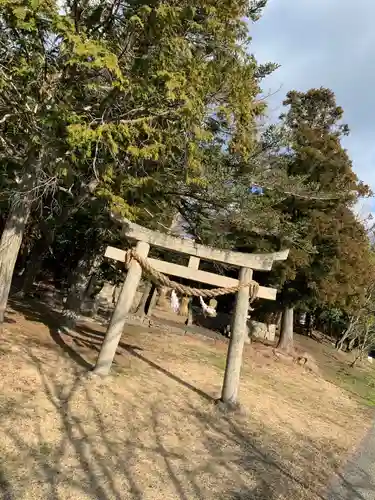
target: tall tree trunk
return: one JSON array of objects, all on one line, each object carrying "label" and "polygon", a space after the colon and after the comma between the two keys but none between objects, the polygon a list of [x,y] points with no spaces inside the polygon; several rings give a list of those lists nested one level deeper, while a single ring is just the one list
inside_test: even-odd
[{"label": "tall tree trunk", "polygon": [[78,319],[81,311],[81,305],[86,296],[86,292],[91,280],[92,273],[96,271],[102,259],[101,251],[100,253],[99,251],[95,258],[86,254],[80,259],[73,273],[69,290],[63,313],[63,315],[66,319],[67,324],[72,328]]},{"label": "tall tree trunk", "polygon": [[137,307],[135,313],[136,314],[142,317],[145,315],[145,309],[151,292],[152,286],[152,282],[148,281],[145,286],[145,288],[142,296],[140,302]]},{"label": "tall tree trunk", "polygon": [[151,291],[151,296],[149,301],[146,305],[145,308],[145,312],[146,316],[150,317],[151,316],[153,311],[156,304],[157,299],[158,295],[158,290],[156,286],[154,284]]},{"label": "tall tree trunk", "polygon": [[42,268],[44,257],[46,253],[46,247],[47,243],[43,237],[37,241],[34,245],[31,251],[30,256],[27,262],[22,287],[22,295],[28,295],[31,291],[33,287],[34,283]]},{"label": "tall tree trunk", "polygon": [[357,362],[357,361],[361,360],[362,361],[366,350],[369,346],[368,345],[368,339],[369,329],[370,328],[366,327],[365,332],[365,334],[358,346],[357,353],[353,361],[349,366],[354,367]]},{"label": "tall tree trunk", "polygon": [[15,266],[17,258],[21,245],[25,228],[30,214],[32,202],[32,188],[34,184],[34,177],[30,175],[25,175],[23,186],[24,193],[12,203],[0,241],[0,325],[4,324],[4,318]]},{"label": "tall tree trunk", "polygon": [[342,350],[344,346],[345,341],[349,341],[348,340],[351,336],[359,320],[360,315],[355,317],[351,316],[349,321],[349,325],[348,326],[341,337],[340,337],[336,343],[336,346],[335,346],[337,350]]},{"label": "tall tree trunk", "polygon": [[337,341],[335,347],[338,351],[342,350],[344,346],[345,341],[347,340],[351,332],[351,331],[348,327]]},{"label": "tall tree trunk", "polygon": [[159,294],[157,302],[158,307],[162,308],[163,309],[167,308],[169,305],[169,303],[167,297],[168,289],[165,287],[160,287],[159,292]]},{"label": "tall tree trunk", "polygon": [[293,307],[285,307],[283,312],[282,321],[279,340],[277,347],[279,349],[285,351],[289,353],[293,350],[293,323],[294,311]]},{"label": "tall tree trunk", "polygon": [[185,317],[188,317],[189,313],[189,307],[190,297],[184,296],[183,296],[181,300],[181,303],[178,315]]},{"label": "tall tree trunk", "polygon": [[76,198],[73,206],[69,205],[64,205],[62,211],[58,217],[56,217],[54,226],[52,229],[43,219],[40,224],[41,237],[35,244],[32,249],[29,261],[26,270],[22,288],[22,292],[25,296],[30,292],[36,279],[42,268],[43,260],[45,258],[48,248],[52,245],[55,240],[56,234],[56,230],[64,225],[68,219],[76,213],[82,205],[92,194],[95,190],[98,184],[97,180],[93,179],[86,185],[81,187],[81,191]]},{"label": "tall tree trunk", "polygon": [[85,294],[85,292],[89,282],[89,271],[91,266],[87,256],[86,255],[80,259],[76,268],[73,274],[64,308],[63,315],[66,319],[66,323],[72,328],[79,317],[81,304]]},{"label": "tall tree trunk", "polygon": [[[91,275],[86,289],[84,299],[91,299],[94,294],[95,289],[97,285],[98,279],[98,275],[97,270],[94,270]],[[99,293],[101,292],[100,291],[96,292],[95,291],[95,296]]]},{"label": "tall tree trunk", "polygon": [[351,368],[354,368],[359,359],[360,359],[361,355],[359,354],[357,354],[350,365]]},{"label": "tall tree trunk", "polygon": [[306,320],[305,329],[307,336],[311,337],[312,336],[313,324],[313,317],[311,313],[312,312],[307,312],[306,315]]},{"label": "tall tree trunk", "polygon": [[19,266],[19,270],[17,274],[20,277],[24,275],[26,267],[26,263],[28,259],[29,255],[30,252],[24,247],[21,245],[17,260],[16,265],[18,264]]},{"label": "tall tree trunk", "polygon": [[356,336],[352,338],[349,342],[347,347],[347,351],[350,352],[353,350],[355,345],[356,341],[358,341],[358,336]]},{"label": "tall tree trunk", "polygon": [[191,299],[188,305],[188,315],[186,320],[185,323],[186,326],[192,326],[193,324],[193,312],[192,305],[192,301]]}]

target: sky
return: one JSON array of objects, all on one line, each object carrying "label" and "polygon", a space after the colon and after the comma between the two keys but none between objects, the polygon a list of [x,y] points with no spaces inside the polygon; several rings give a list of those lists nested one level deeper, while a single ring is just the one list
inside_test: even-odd
[{"label": "sky", "polygon": [[[353,167],[359,178],[372,187],[375,193],[375,31],[374,27],[375,11],[375,0],[284,0],[269,0],[260,21],[249,27],[252,38],[252,51],[259,62],[276,62],[282,66],[262,83],[264,95],[268,95],[270,118],[278,117],[282,109],[281,103],[289,90],[305,90],[315,87],[327,87],[335,91],[337,103],[344,108],[344,122],[348,124],[351,131],[350,135],[343,143],[353,162]],[[370,212],[375,214],[375,198],[362,201],[357,209],[363,218]]]}]

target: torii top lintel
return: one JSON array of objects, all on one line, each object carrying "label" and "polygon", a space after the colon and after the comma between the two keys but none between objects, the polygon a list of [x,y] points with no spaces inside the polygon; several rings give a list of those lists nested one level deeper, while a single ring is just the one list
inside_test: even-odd
[{"label": "torii top lintel", "polygon": [[196,243],[190,240],[168,235],[157,231],[147,229],[124,218],[112,215],[117,222],[122,223],[124,235],[133,240],[146,242],[156,247],[167,249],[176,252],[198,257],[207,260],[229,264],[234,266],[250,268],[254,270],[267,271],[272,269],[273,262],[286,260],[289,254],[289,250],[265,254],[254,254],[218,249]]}]

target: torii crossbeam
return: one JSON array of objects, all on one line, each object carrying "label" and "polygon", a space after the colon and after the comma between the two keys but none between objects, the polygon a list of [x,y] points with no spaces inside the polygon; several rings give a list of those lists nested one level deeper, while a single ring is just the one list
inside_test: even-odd
[{"label": "torii crossbeam", "polygon": [[[124,219],[117,219],[122,225],[124,234],[128,239],[136,241],[135,250],[141,258],[146,259],[151,245],[176,252],[190,255],[188,267],[156,259],[147,259],[148,263],[156,270],[168,275],[177,276],[218,287],[228,288],[242,284],[251,283],[253,270],[270,271],[274,262],[286,260],[288,256],[289,250],[265,254],[249,254],[238,252],[218,249],[196,243],[192,241],[148,229]],[[105,375],[109,373],[125,324],[127,315],[131,308],[142,273],[140,265],[133,259],[129,265],[127,275],[114,310],[104,341],[95,366],[94,373]],[[228,349],[227,360],[221,401],[231,404],[236,404],[247,321],[249,301],[249,287],[245,286],[237,291],[237,297],[231,336]],[[240,268],[239,280],[199,270],[200,259],[219,262],[229,264]],[[123,250],[108,246],[105,255],[109,258],[123,262],[127,253]],[[259,287],[257,298],[276,300],[277,289],[263,287]]]}]

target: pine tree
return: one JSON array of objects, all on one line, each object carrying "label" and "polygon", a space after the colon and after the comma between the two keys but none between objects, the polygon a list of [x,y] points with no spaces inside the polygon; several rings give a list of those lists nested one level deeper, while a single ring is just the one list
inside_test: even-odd
[{"label": "pine tree", "polygon": [[[299,246],[293,246],[287,265],[282,267],[280,278],[283,286],[280,298],[286,314],[292,315],[294,306],[304,304],[313,309],[319,304],[334,305],[349,309],[363,296],[366,280],[366,271],[370,257],[369,241],[364,228],[353,213],[353,207],[359,196],[368,194],[368,188],[360,182],[353,171],[350,159],[341,144],[341,138],[349,133],[348,127],[341,122],[343,111],[336,103],[334,93],[328,89],[321,88],[311,90],[305,93],[290,91],[284,104],[289,107],[287,113],[282,117],[290,140],[290,145],[287,155],[290,175],[302,176],[306,182],[318,184],[321,189],[331,193],[331,197],[325,200],[302,200],[297,197],[291,197],[280,207],[283,213],[288,214],[292,223],[300,224],[303,229]],[[293,321],[289,321],[287,330],[281,330],[280,347],[291,349]],[[306,252],[302,249],[306,241],[311,245],[311,252]]]},{"label": "pine tree", "polygon": [[[84,9],[76,2],[59,5],[50,2],[16,1],[3,0],[0,5],[0,47],[2,64],[0,76],[0,127],[4,138],[1,143],[1,167],[6,176],[11,204],[6,226],[2,236],[0,262],[0,323],[3,318],[15,263],[29,215],[38,203],[49,197],[63,205],[72,196],[72,206],[96,179],[97,185],[92,195],[103,199],[107,207],[131,218],[147,219],[147,214],[160,214],[169,205],[175,206],[187,195],[207,186],[211,179],[205,165],[206,149],[224,135],[228,147],[238,159],[249,157],[256,143],[256,120],[263,112],[264,104],[257,100],[260,78],[273,69],[272,65],[259,67],[249,51],[247,19],[256,20],[264,3],[235,0],[219,6],[210,2],[181,2],[167,1],[119,3],[110,7],[104,1],[86,5]],[[67,197],[51,196],[57,192]],[[50,233],[46,243],[53,242]]]}]

